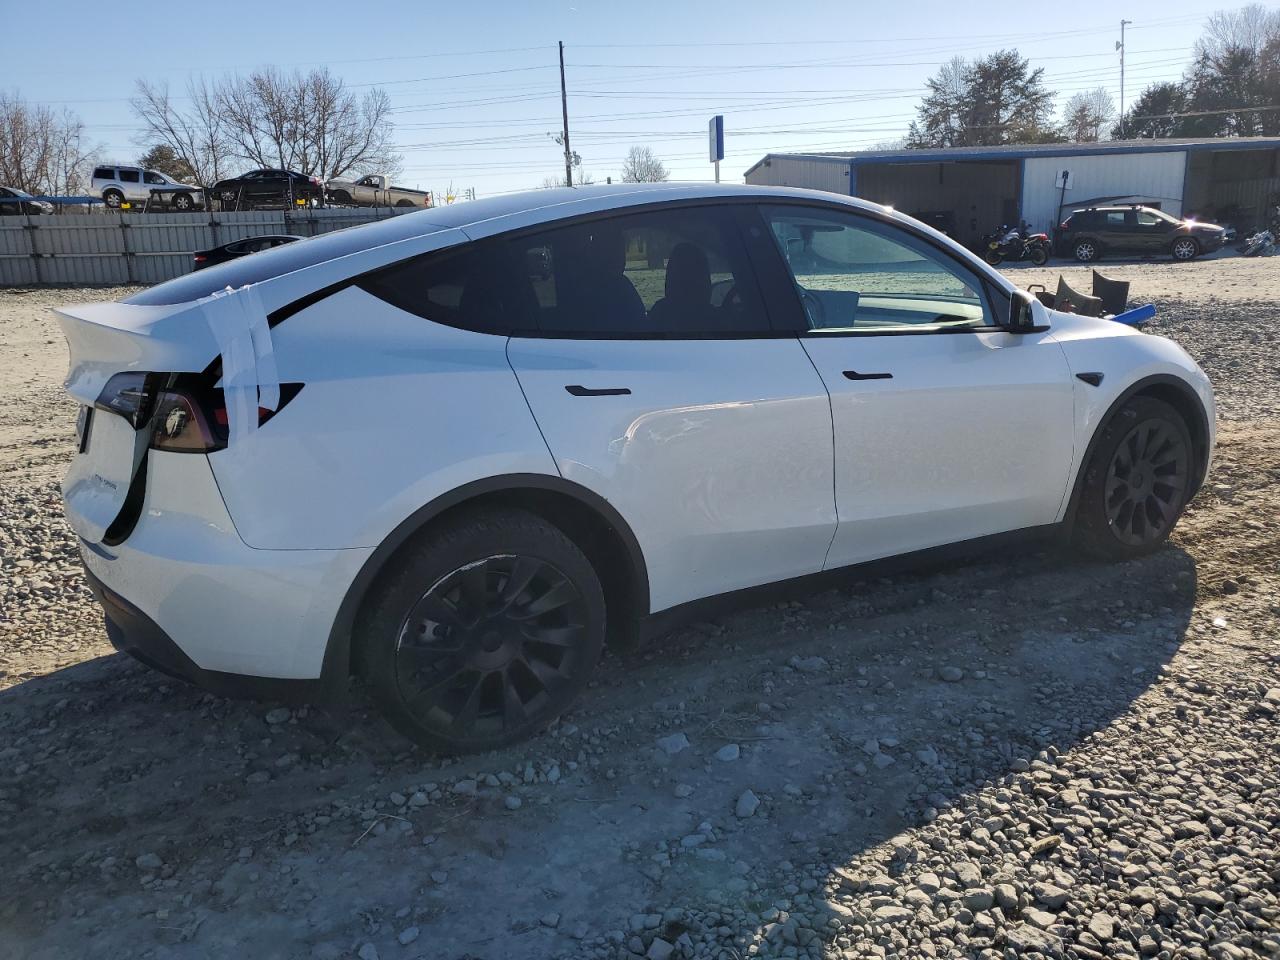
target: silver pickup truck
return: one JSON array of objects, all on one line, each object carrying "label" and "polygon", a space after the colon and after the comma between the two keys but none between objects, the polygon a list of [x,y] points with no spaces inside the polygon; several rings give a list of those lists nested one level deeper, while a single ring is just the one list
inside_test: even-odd
[{"label": "silver pickup truck", "polygon": [[361,206],[432,207],[432,200],[430,192],[389,185],[389,178],[384,175],[367,175],[357,180],[333,179],[326,182],[326,196],[329,203]]}]

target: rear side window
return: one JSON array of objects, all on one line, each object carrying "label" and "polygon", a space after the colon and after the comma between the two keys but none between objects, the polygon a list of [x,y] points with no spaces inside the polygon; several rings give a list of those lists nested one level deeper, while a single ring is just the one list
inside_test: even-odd
[{"label": "rear side window", "polygon": [[1103,224],[1106,228],[1113,229],[1122,229],[1125,223],[1126,213],[1123,211],[1106,211],[1104,214]]},{"label": "rear side window", "polygon": [[510,262],[508,248],[500,241],[487,241],[420,256],[382,269],[361,279],[358,285],[367,292],[399,308],[439,323],[483,333],[507,334],[528,324],[534,311],[532,305],[520,297],[531,293],[517,284],[519,273]]},{"label": "rear side window", "polygon": [[139,183],[139,172],[136,170],[121,169],[119,172],[119,180],[123,182],[132,183]]},{"label": "rear side window", "polygon": [[107,167],[99,167],[94,169],[93,178],[98,179],[106,179],[108,180],[115,179],[115,169]]},{"label": "rear side window", "polygon": [[771,329],[743,248],[728,211],[714,207],[679,207],[603,218],[507,239],[508,260],[519,272],[514,299],[529,312],[528,328],[544,336],[584,338],[674,338],[763,334]]}]

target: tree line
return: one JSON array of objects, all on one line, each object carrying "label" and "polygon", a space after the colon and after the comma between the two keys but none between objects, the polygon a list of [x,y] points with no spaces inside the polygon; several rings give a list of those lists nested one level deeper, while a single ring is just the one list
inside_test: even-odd
[{"label": "tree line", "polygon": [[1266,136],[1280,134],[1280,11],[1253,4],[1236,10],[1215,12],[1207,20],[1203,35],[1194,44],[1192,64],[1181,81],[1150,84],[1120,118],[1110,93],[1102,87],[1072,95],[1064,104],[1061,120],[1055,119],[1055,93],[1046,86],[1043,68],[1035,68],[1015,50],[1002,50],[971,61],[958,56],[949,61],[930,79],[905,143],[915,148],[1091,141],[1110,138]]}]

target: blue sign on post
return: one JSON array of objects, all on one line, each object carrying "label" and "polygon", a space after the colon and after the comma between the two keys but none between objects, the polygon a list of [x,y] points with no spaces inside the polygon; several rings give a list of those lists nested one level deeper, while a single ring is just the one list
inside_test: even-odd
[{"label": "blue sign on post", "polygon": [[714,163],[724,159],[724,120],[722,115],[716,115],[709,121],[709,133],[710,161]]}]

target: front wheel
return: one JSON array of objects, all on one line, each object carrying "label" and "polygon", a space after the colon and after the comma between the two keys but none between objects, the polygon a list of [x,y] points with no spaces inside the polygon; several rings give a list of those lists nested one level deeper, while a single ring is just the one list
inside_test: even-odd
[{"label": "front wheel", "polygon": [[1088,553],[1110,559],[1124,559],[1149,552],[1167,539],[1185,507],[1191,483],[1193,444],[1184,418],[1170,405],[1156,398],[1139,396],[1127,402],[1104,426],[1084,473],[1073,533],[1074,542]]},{"label": "front wheel", "polygon": [[1036,246],[1031,248],[1029,254],[1029,258],[1032,264],[1036,266],[1044,266],[1049,259],[1047,250],[1042,246]]},{"label": "front wheel", "polygon": [[1190,261],[1199,255],[1200,249],[1198,242],[1192,237],[1183,237],[1174,241],[1171,247],[1171,253],[1174,260],[1182,262]]},{"label": "front wheel", "polygon": [[1003,260],[1003,254],[997,249],[990,248],[984,252],[984,259],[989,265],[996,266],[1000,264]]},{"label": "front wheel", "polygon": [[560,529],[531,513],[518,510],[496,510],[464,516],[424,535],[401,553],[394,566],[375,589],[356,635],[361,669],[385,715],[398,730],[434,752],[456,753],[489,750],[518,741],[541,729],[573,703],[588,682],[602,650],[605,633],[605,603],[599,579],[585,555]]},{"label": "front wheel", "polygon": [[177,193],[173,200],[173,205],[175,209],[181,212],[188,212],[194,208],[194,201],[190,195],[185,193]]}]

